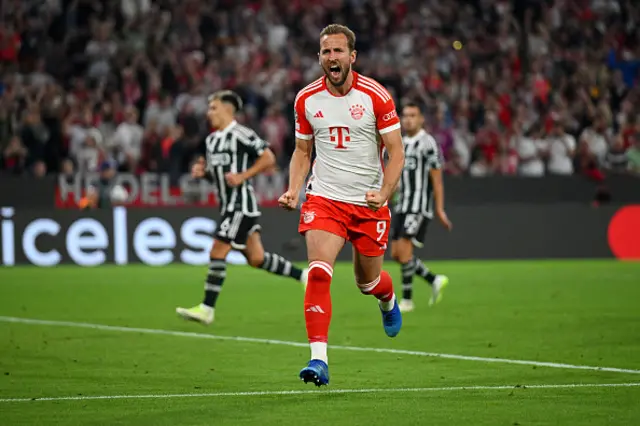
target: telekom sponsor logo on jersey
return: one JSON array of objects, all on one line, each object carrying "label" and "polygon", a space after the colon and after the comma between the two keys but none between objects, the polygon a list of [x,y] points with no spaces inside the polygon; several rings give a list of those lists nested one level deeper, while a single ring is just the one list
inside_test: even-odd
[{"label": "telekom sponsor logo on jersey", "polygon": [[349,110],[353,119],[356,120],[360,120],[364,115],[365,108],[361,105],[357,104],[350,107]]},{"label": "telekom sponsor logo on jersey", "polygon": [[396,117],[397,117],[397,112],[394,110],[384,115],[383,118],[384,121],[388,121]]}]

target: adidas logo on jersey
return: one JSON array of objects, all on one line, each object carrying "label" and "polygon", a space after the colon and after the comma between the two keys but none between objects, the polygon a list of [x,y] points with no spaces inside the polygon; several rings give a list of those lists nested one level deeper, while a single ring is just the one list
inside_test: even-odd
[{"label": "adidas logo on jersey", "polygon": [[314,116],[314,118],[324,118],[323,114],[321,110],[319,110]]},{"label": "adidas logo on jersey", "polygon": [[325,313],[321,307],[317,305],[313,305],[315,306],[312,306],[307,309],[306,308],[306,312],[314,312],[323,314]]}]

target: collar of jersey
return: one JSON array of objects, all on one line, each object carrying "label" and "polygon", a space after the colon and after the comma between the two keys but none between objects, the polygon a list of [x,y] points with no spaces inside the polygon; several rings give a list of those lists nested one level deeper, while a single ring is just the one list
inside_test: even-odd
[{"label": "collar of jersey", "polygon": [[336,97],[344,97],[348,95],[353,90],[357,83],[358,79],[358,73],[352,70],[353,78],[352,84],[348,92],[343,95],[336,95],[334,94],[328,89],[327,82],[328,77],[325,75],[322,81],[323,87],[331,96]]},{"label": "collar of jersey", "polygon": [[420,129],[415,135],[410,137],[408,136],[406,136],[406,141],[407,143],[411,143],[416,141],[420,139],[426,132],[424,129]]},{"label": "collar of jersey", "polygon": [[237,122],[238,121],[234,120],[228,124],[224,129],[217,130],[221,133],[226,133],[230,131],[236,124],[237,126]]}]

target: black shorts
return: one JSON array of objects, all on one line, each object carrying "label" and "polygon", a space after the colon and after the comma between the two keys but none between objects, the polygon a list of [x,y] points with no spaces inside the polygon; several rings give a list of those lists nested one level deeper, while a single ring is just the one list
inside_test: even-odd
[{"label": "black shorts", "polygon": [[403,213],[397,213],[392,215],[391,234],[391,239],[392,241],[404,238],[411,240],[414,246],[418,247],[422,247],[430,219],[421,214]]},{"label": "black shorts", "polygon": [[259,222],[259,216],[247,216],[239,211],[234,212],[228,212],[224,213],[215,232],[215,239],[230,244],[235,250],[242,250],[246,248],[246,244],[249,236],[255,232],[259,232],[261,229]]}]

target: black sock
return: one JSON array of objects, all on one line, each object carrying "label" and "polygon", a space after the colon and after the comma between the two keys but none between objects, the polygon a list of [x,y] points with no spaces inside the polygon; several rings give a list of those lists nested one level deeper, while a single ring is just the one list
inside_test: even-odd
[{"label": "black sock", "polygon": [[429,284],[433,284],[437,276],[431,272],[428,267],[425,266],[419,258],[415,257],[413,259],[416,266],[415,273],[425,279]]},{"label": "black sock", "polygon": [[216,302],[222,287],[226,274],[226,263],[224,259],[215,259],[210,259],[209,269],[205,283],[205,295],[203,303],[205,306],[215,307]]},{"label": "black sock", "polygon": [[402,298],[406,300],[412,300],[412,287],[413,277],[416,272],[414,258],[407,263],[401,264],[402,280]]},{"label": "black sock", "polygon": [[302,274],[302,270],[291,263],[290,261],[275,253],[264,252],[264,260],[260,268],[277,275],[290,277],[300,281]]}]

